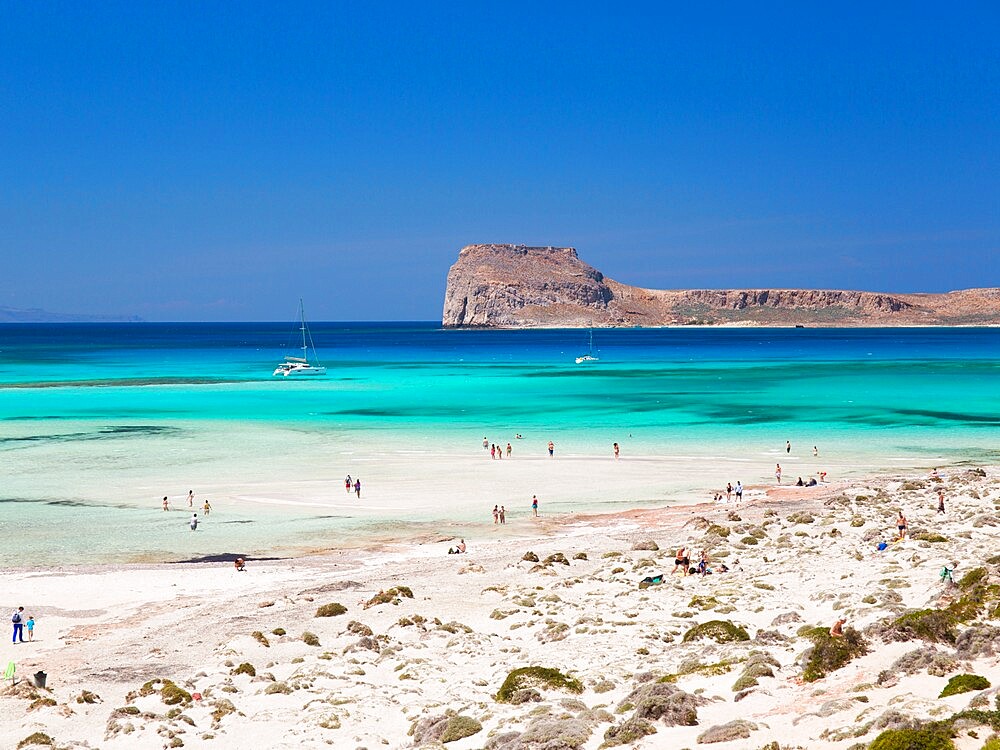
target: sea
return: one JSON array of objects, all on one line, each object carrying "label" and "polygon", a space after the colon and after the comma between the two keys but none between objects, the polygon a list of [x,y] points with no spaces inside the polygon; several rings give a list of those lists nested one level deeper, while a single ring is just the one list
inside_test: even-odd
[{"label": "sea", "polygon": [[[594,329],[595,362],[575,363],[589,347],[587,330],[448,330],[435,323],[312,323],[311,334],[327,376],[305,379],[272,377],[273,368],[300,343],[298,327],[280,323],[3,324],[0,328],[0,564],[7,568],[223,560],[239,554],[258,559],[413,541],[442,546],[458,536],[474,539],[533,533],[530,498],[537,495],[543,518],[579,523],[589,515],[710,500],[729,482],[742,481],[750,494],[775,484],[774,465],[782,463],[785,483],[826,473],[829,481],[938,469],[943,473],[1000,462],[1000,328],[738,328]],[[506,506],[509,524],[493,524],[492,506]],[[360,496],[344,487],[347,474],[363,482]],[[492,458],[484,442],[502,447],[503,459]],[[192,512],[200,514],[198,531],[189,530]]]}]

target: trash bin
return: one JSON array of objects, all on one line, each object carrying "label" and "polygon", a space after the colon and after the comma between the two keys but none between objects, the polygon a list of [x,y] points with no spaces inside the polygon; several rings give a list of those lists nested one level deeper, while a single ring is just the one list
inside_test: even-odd
[{"label": "trash bin", "polygon": [[35,686],[39,688],[46,688],[47,673],[43,671],[38,671],[33,675],[34,681]]}]

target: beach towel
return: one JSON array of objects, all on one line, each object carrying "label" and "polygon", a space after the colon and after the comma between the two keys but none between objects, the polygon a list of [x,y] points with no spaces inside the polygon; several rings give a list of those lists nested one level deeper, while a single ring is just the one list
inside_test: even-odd
[{"label": "beach towel", "polygon": [[14,662],[10,661],[12,662],[8,662],[4,675],[3,679],[5,680],[9,679],[13,682],[15,674],[16,668]]}]

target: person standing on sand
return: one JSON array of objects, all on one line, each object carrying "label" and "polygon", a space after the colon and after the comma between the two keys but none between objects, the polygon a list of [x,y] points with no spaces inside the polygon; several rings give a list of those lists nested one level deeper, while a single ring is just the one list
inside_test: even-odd
[{"label": "person standing on sand", "polygon": [[498,505],[495,505],[493,510],[492,512],[494,521],[494,525],[499,523],[499,509]]},{"label": "person standing on sand", "polygon": [[356,478],[354,485],[355,494],[359,500],[361,496],[361,483],[360,478]]},{"label": "person standing on sand", "polygon": [[550,440],[548,443],[548,452],[550,457],[553,457],[554,451],[554,443]]},{"label": "person standing on sand", "polygon": [[13,636],[12,643],[24,642],[23,635],[23,615],[24,607],[22,606],[17,609],[12,615],[11,619],[13,626]]},{"label": "person standing on sand", "polygon": [[781,483],[781,479],[782,471],[780,463],[776,464],[775,475],[778,485],[782,484]]},{"label": "person standing on sand", "polygon": [[743,491],[743,487],[740,481],[738,479],[735,489],[736,502],[737,504],[742,501]]},{"label": "person standing on sand", "polygon": [[790,454],[791,446],[791,445],[790,441],[786,441],[786,454]]},{"label": "person standing on sand", "polygon": [[813,455],[814,457],[818,457],[818,450],[817,446],[814,446],[813,449]]},{"label": "person standing on sand", "polygon": [[937,513],[940,514],[945,514],[945,502],[944,495],[943,491],[939,491],[938,496],[938,500],[939,500],[938,504]]},{"label": "person standing on sand", "polygon": [[488,440],[486,436],[484,436],[483,441],[483,448],[484,450],[488,450],[489,446],[489,444]]},{"label": "person standing on sand", "polygon": [[353,482],[352,477],[348,474],[345,479],[345,489],[347,494],[350,494],[353,488]]},{"label": "person standing on sand", "polygon": [[28,638],[29,642],[33,641],[33,633],[35,622],[33,615],[29,615],[25,625],[28,634]]},{"label": "person standing on sand", "polygon": [[508,442],[506,446],[506,452],[507,458],[510,458],[512,453],[512,446],[510,442]]},{"label": "person standing on sand", "polygon": [[191,531],[196,531],[198,526],[199,521],[198,520],[197,513],[193,513],[189,522],[189,524]]},{"label": "person standing on sand", "polygon": [[903,540],[906,536],[908,528],[908,524],[906,519],[901,510],[900,509],[899,514],[897,521],[897,526],[899,533],[899,541]]},{"label": "person standing on sand", "polygon": [[733,489],[731,482],[727,482],[726,491],[726,499],[727,503],[730,502]]},{"label": "person standing on sand", "polygon": [[495,444],[491,444],[490,450],[491,458],[495,460],[496,458],[496,446]]},{"label": "person standing on sand", "polygon": [[679,568],[685,576],[690,574],[689,568],[690,560],[686,548],[682,546],[677,551],[675,557],[675,567],[671,573],[672,576]]},{"label": "person standing on sand", "polygon": [[499,512],[499,521],[501,525],[505,524],[505,507],[501,505]]},{"label": "person standing on sand", "polygon": [[189,508],[193,508],[194,500],[194,495],[193,490],[189,490],[188,499]]},{"label": "person standing on sand", "polygon": [[614,444],[613,442],[613,453],[615,460],[619,459],[620,450],[619,445],[616,441]]},{"label": "person standing on sand", "polygon": [[169,511],[168,497],[164,495],[162,502],[162,507],[163,511]]},{"label": "person standing on sand", "polygon": [[533,495],[532,500],[532,505],[531,505],[534,517],[538,517],[538,500],[536,495]]}]

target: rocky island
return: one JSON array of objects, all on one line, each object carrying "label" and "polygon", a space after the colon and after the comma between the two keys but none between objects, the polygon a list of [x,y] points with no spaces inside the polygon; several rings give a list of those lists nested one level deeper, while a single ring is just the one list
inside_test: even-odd
[{"label": "rocky island", "polygon": [[590,326],[613,327],[686,325],[924,326],[1000,324],[1000,288],[969,289],[938,294],[901,294],[863,291],[784,289],[655,290],[626,285],[608,278],[579,258],[574,247],[533,247],[509,244],[477,244],[464,247],[448,275],[442,322],[445,327],[567,327]]}]

